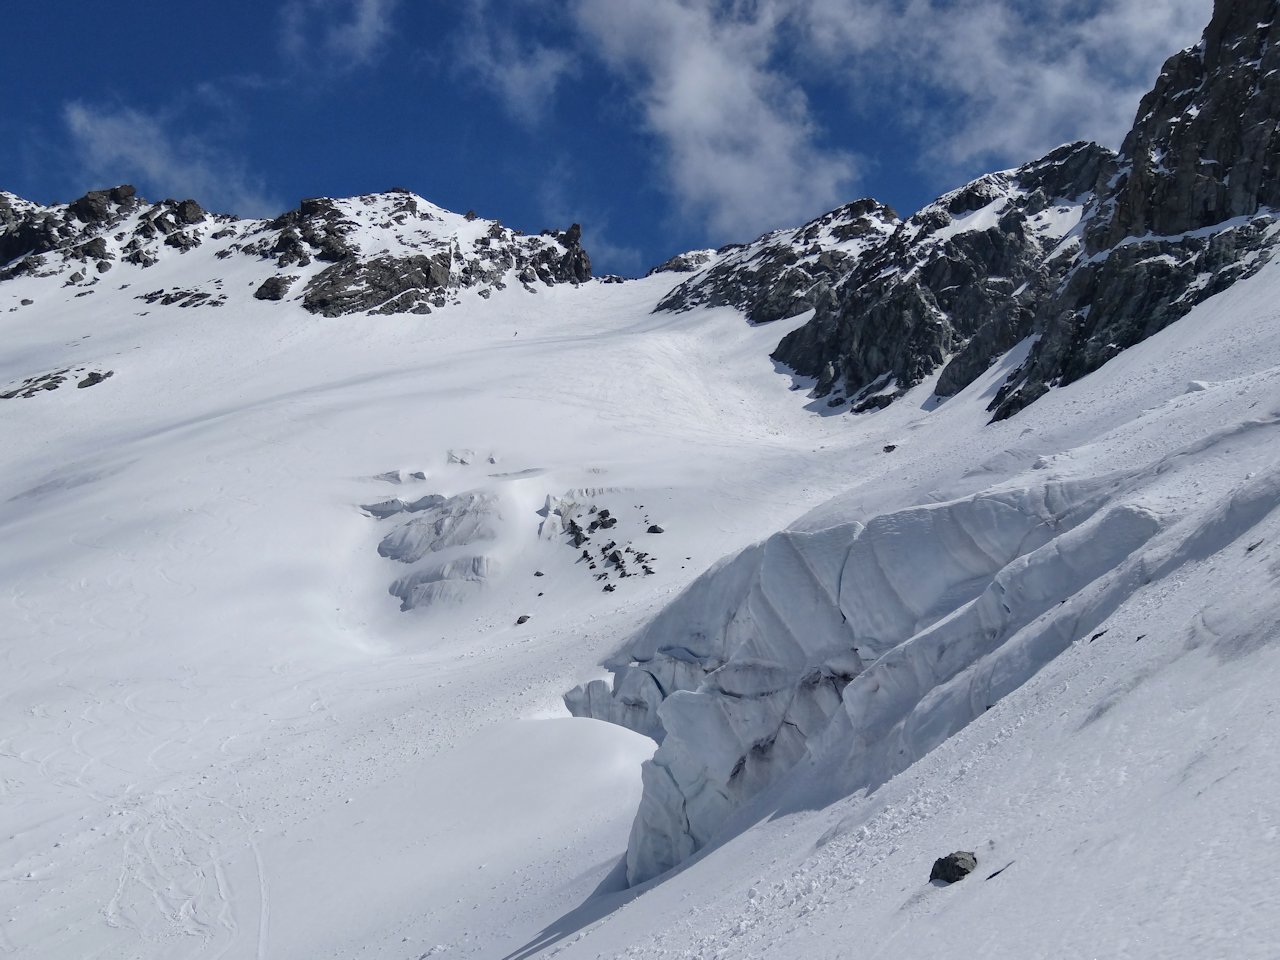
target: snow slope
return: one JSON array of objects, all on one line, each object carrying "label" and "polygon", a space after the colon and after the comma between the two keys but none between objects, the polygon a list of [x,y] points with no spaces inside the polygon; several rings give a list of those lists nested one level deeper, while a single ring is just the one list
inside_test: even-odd
[{"label": "snow slope", "polygon": [[[922,956],[961,942],[988,956],[1269,957],[1279,934],[1268,891],[1278,829],[1266,800],[1276,788],[1275,519],[1280,375],[1274,263],[1102,368],[1001,423],[986,426],[985,406],[1028,343],[940,407],[927,381],[885,411],[862,417],[819,416],[766,357],[792,320],[752,328],[731,308],[652,313],[678,277],[459,294],[429,316],[315,318],[296,304],[255,302],[260,267],[200,247],[137,271],[121,263],[84,298],[56,276],[19,276],[0,285],[0,387],[63,370],[112,372],[110,379],[0,401],[0,656],[0,951],[19,957],[161,957]],[[640,768],[655,742],[620,725],[565,716],[561,694],[679,644],[690,712],[711,657],[736,666],[716,681],[722,693],[771,694],[822,666],[833,681],[804,706],[799,739],[730,806],[707,806],[692,861],[663,879],[625,891],[624,851],[643,801]],[[939,890],[927,884],[929,863],[956,848],[977,851],[982,879]],[[217,281],[229,296],[219,311],[138,302],[135,289],[200,289]],[[682,741],[679,709],[636,698],[669,757]],[[917,682],[888,701],[857,695],[898,659]],[[862,542],[893,590],[864,583],[850,562]],[[725,736],[726,777],[758,734]],[[615,521],[575,547],[569,521],[587,526],[606,509]],[[1023,600],[1003,619],[989,591],[1011,582]],[[848,630],[867,640],[855,660],[832,657]],[[880,735],[853,750],[864,725]],[[710,624],[693,637],[691,611]]]},{"label": "snow slope", "polygon": [[[1238,286],[1047,405],[1020,415],[1015,429],[986,428],[992,440],[1023,440],[977,469],[947,470],[950,450],[934,427],[972,414],[997,375],[925,418],[917,409],[903,423],[920,455],[893,475],[862,483],[783,533],[715,567],[610,658],[618,696],[609,702],[600,683],[587,691],[616,720],[660,736],[627,852],[629,877],[636,884],[662,874],[704,848],[713,852],[646,893],[587,939],[581,955],[657,955],[664,946],[677,956],[772,956],[845,956],[850,929],[877,956],[925,956],[955,941],[982,944],[987,955],[1122,955],[1110,943],[1161,956],[1268,956],[1275,934],[1252,846],[1278,837],[1264,806],[1278,767],[1259,754],[1277,739],[1276,712],[1265,704],[1267,683],[1247,673],[1274,669],[1279,566],[1270,547],[1280,520],[1280,371],[1274,346],[1276,263]],[[1040,917],[1035,899],[1061,899],[1064,886],[1092,923],[1068,934],[1069,909],[1049,925],[1004,925],[977,907],[921,924],[940,907],[927,881],[931,858],[964,847],[997,869],[1018,856],[1028,825],[991,798],[1017,796],[1043,779],[1067,795],[1028,814],[1040,827],[1023,915]],[[905,789],[937,794],[939,779],[966,816],[947,818],[954,836],[923,843],[935,811],[894,810],[886,827],[881,805]],[[998,737],[1027,759],[1008,766],[1000,748],[994,782],[968,782],[991,733],[1011,713],[1042,730]],[[626,916],[686,915],[688,938],[640,934]],[[1208,783],[1231,781],[1230,823],[1222,824],[1201,780],[1175,770],[1215,770]],[[1080,847],[1097,835],[1138,836],[1123,857],[1080,858]],[[1141,747],[1108,723],[1101,747],[1094,723],[1123,706]],[[1211,886],[1159,882],[1173,862]],[[861,846],[875,817],[896,842]],[[1084,695],[1037,693],[1066,674]],[[721,882],[734,893],[678,905]],[[1151,813],[1189,814],[1153,831]],[[779,862],[806,878],[804,884],[779,881]],[[939,771],[938,749],[964,772]],[[905,899],[896,917],[883,888]],[[833,856],[825,843],[855,833]],[[1220,923],[1224,902],[1242,925]],[[1132,792],[1128,762],[1144,766]],[[883,866],[902,843],[912,851]],[[1127,761],[1098,760],[1119,748]],[[1055,723],[1070,704],[1073,723]],[[804,920],[821,906],[831,917]],[[1089,802],[1088,829],[1077,824]]]},{"label": "snow slope", "polygon": [[[615,642],[715,558],[773,530],[844,484],[846,429],[807,412],[766,358],[772,341],[727,309],[678,318],[649,316],[671,279],[471,295],[429,317],[315,319],[295,305],[253,301],[256,263],[222,260],[199,248],[132,274],[122,264],[86,298],[56,277],[15,277],[0,292],[5,338],[0,384],[76,367],[113,373],[83,390],[73,382],[0,403],[5,452],[0,467],[4,681],[0,723],[1,817],[0,948],[21,956],[416,956],[441,944],[451,956],[492,956],[520,943],[611,876],[639,797],[639,767],[653,743],[610,725],[565,718],[560,694],[587,678]],[[371,516],[361,507],[430,496],[493,503],[485,536],[409,561],[379,554],[391,533],[424,512]],[[610,538],[644,545],[655,573],[601,582],[549,523],[545,507],[569,496],[617,516]],[[426,563],[460,558],[480,560],[489,575],[405,613],[392,590]],[[205,276],[241,293],[216,312],[134,301],[134,286],[190,288]]]}]

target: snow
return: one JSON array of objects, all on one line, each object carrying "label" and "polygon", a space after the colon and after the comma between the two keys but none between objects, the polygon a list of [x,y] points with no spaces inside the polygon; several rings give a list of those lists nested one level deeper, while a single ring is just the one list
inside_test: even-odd
[{"label": "snow", "polygon": [[[462,295],[429,316],[314,318],[295,304],[253,301],[265,267],[250,257],[218,260],[211,242],[142,270],[120,263],[82,298],[57,275],[0,283],[0,386],[71,365],[115,371],[109,381],[0,402],[0,664],[0,952],[37,957],[923,957],[960,946],[988,957],[1271,957],[1280,932],[1270,887],[1280,827],[1266,802],[1280,780],[1275,691],[1280,621],[1280,347],[1275,336],[1280,267],[1272,263],[1102,369],[990,426],[984,407],[1026,343],[955,398],[930,405],[931,381],[872,416],[814,417],[767,356],[795,320],[753,329],[732,309],[650,313],[679,277]],[[641,765],[659,750],[684,782],[729,780],[741,751],[773,735],[775,763],[746,764],[733,804],[703,797],[692,858],[668,875],[625,891],[624,860],[638,809],[642,847],[666,806],[643,807]],[[596,580],[606,540],[652,554],[654,574]],[[932,859],[959,848],[977,852],[979,873],[948,889],[927,883]],[[227,295],[218,311],[140,303],[134,293],[204,287]],[[564,531],[607,508],[618,522],[591,537],[592,572]],[[582,684],[584,708],[616,722],[565,717],[561,695]],[[602,680],[602,662],[631,686],[621,707]]]}]

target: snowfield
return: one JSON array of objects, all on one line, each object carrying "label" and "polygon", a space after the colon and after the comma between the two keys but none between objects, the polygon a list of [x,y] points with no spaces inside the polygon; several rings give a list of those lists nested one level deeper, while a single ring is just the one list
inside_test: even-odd
[{"label": "snowfield", "polygon": [[[1268,958],[1276,956],[1280,681],[1280,264],[1272,263],[1089,376],[995,425],[984,410],[1025,342],[958,396],[938,404],[929,381],[878,414],[835,413],[767,359],[780,337],[807,317],[752,327],[732,308],[650,313],[682,276],[472,293],[428,316],[315,318],[296,303],[254,301],[258,266],[198,249],[105,274],[88,297],[56,277],[18,277],[0,285],[0,388],[60,370],[112,372],[108,379],[0,401],[0,953],[20,957],[170,958],[927,957],[958,949],[986,957]],[[140,290],[214,286],[228,298],[220,310],[144,303]],[[954,849],[976,852],[978,872],[950,888],[929,884],[929,865]]]}]

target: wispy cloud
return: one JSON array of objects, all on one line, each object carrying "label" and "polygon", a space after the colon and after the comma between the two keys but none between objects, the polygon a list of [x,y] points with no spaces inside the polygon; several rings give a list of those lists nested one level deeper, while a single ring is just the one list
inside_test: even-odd
[{"label": "wispy cloud", "polygon": [[163,118],[126,107],[107,107],[76,101],[64,104],[62,118],[81,168],[76,179],[104,186],[133,181],[142,192],[154,196],[193,197],[211,208],[242,215],[259,216],[277,213],[281,205],[267,193],[260,179],[250,174],[242,164],[199,138],[170,132]]},{"label": "wispy cloud", "polygon": [[578,0],[573,7],[575,19],[595,54],[612,70],[628,78],[646,130],[655,137],[661,152],[667,186],[685,216],[702,217],[713,237],[739,237],[788,223],[838,204],[852,188],[859,169],[851,153],[824,145],[801,85],[776,66],[785,4],[774,2],[724,4],[707,0],[617,0],[609,5]]},{"label": "wispy cloud", "polygon": [[821,96],[829,110],[832,90],[844,90],[850,110],[882,115],[916,141],[920,164],[942,185],[964,170],[1027,161],[1070,139],[1094,139],[1116,146],[1132,120],[1136,104],[1173,48],[1194,42],[1211,9],[1212,0],[1064,0],[1054,4],[1017,0],[623,0],[569,0],[568,31],[522,30],[522,21],[536,5],[520,0],[499,6],[479,0],[470,8],[464,63],[525,123],[541,119],[564,81],[590,59],[620,85],[644,132],[653,138],[661,181],[683,221],[702,221],[712,240],[735,238],[802,219],[850,198],[859,184],[861,145],[841,130],[840,145],[816,122],[808,95]]},{"label": "wispy cloud", "polygon": [[549,109],[561,83],[578,72],[579,64],[575,52],[568,48],[550,46],[532,38],[529,31],[520,29],[526,17],[546,16],[544,7],[521,0],[507,0],[495,15],[489,0],[472,0],[467,9],[467,25],[456,51],[455,73],[470,77],[489,90],[517,121],[530,125],[542,120]]},{"label": "wispy cloud", "polygon": [[1208,18],[1212,0],[1067,0],[1061,3],[1028,3],[1023,0],[977,0],[963,5],[944,0],[814,0],[809,4],[795,1],[792,13],[804,42],[828,76],[842,77],[857,96],[917,117],[925,163],[963,166],[981,162],[1021,162],[1071,139],[1094,139],[1116,146],[1131,122],[1137,102],[1172,49],[1193,43]]},{"label": "wispy cloud", "polygon": [[399,0],[286,0],[281,9],[281,48],[293,65],[311,72],[338,73],[373,63],[381,53],[392,31],[392,19]]}]

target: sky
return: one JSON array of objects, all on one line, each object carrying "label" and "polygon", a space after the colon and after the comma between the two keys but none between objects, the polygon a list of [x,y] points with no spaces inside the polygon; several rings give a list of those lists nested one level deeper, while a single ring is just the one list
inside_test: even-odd
[{"label": "sky", "polygon": [[1211,13],[1212,0],[290,0],[196,4],[136,0],[126,5],[84,0],[13,4],[5,13],[5,54],[0,64],[0,188],[40,202],[66,201],[96,188],[129,181],[150,199],[194,197],[208,208],[248,216],[274,216],[308,196],[346,196],[404,186],[444,207],[478,213],[530,232],[580,222],[598,273],[634,275],[680,251],[749,240],[767,230],[800,223],[854,198],[873,195],[905,215],[978,174],[1026,162],[1067,141],[1087,138],[1117,147],[1167,55],[1196,42]]}]

